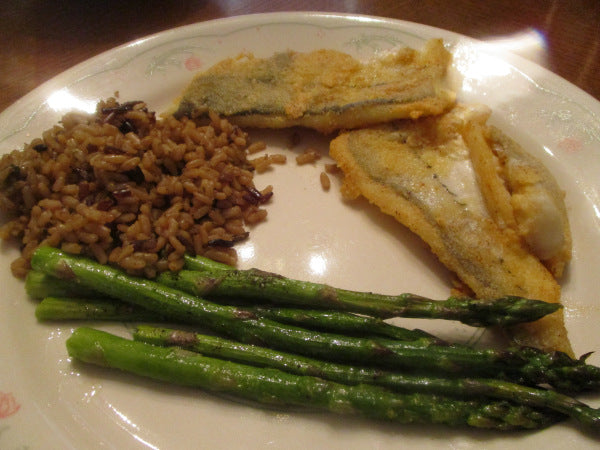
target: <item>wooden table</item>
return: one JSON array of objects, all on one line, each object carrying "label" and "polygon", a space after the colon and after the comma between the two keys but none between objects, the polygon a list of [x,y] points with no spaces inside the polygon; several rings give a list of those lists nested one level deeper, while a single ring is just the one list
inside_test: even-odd
[{"label": "wooden table", "polygon": [[[146,35],[179,26],[207,20],[245,14],[280,11],[320,11],[354,13],[388,17],[430,25],[484,40],[504,38],[510,44],[534,42],[535,46],[516,46],[513,51],[529,58],[556,73],[600,100],[600,0],[456,0],[452,1],[422,0],[302,0],[249,0],[195,1],[175,0],[85,1],[65,0],[59,3],[40,0],[6,1],[0,12],[0,61],[0,111],[42,83],[70,67],[103,51]],[[534,40],[513,39],[533,35]]]}]

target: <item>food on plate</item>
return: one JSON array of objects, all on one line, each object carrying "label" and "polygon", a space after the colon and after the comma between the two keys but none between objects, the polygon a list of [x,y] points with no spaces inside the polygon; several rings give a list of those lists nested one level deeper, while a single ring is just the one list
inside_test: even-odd
[{"label": "food on plate", "polygon": [[[398,317],[408,317],[430,319],[454,320],[473,326],[507,325],[532,321],[556,311],[561,305],[516,297],[502,297],[483,301],[466,297],[435,300],[411,294],[402,294],[395,296],[346,290],[322,284],[291,279],[281,275],[253,269],[240,271],[232,269],[222,270],[203,269],[199,271],[191,268],[174,273],[163,273],[155,279],[160,284],[198,297],[227,302],[234,302],[250,304],[246,309],[257,317],[262,316],[302,326],[312,326],[332,330],[348,327],[359,333],[364,332],[397,338],[399,327],[386,324],[383,319]],[[60,309],[61,305],[83,311],[88,306],[92,307],[97,299],[101,299],[100,304],[112,305],[101,301],[104,296],[102,292],[69,283],[68,276],[57,278],[32,269],[27,276],[25,286],[30,297],[40,300],[53,299],[44,305],[44,309],[52,303],[56,308],[53,319],[67,319],[71,311]],[[427,332],[410,333],[411,339],[430,336]],[[97,308],[90,317],[102,317],[104,312]],[[36,253],[52,255],[52,250],[42,249]],[[256,308],[252,308],[258,299],[261,303]]]},{"label": "food on plate", "polygon": [[[385,337],[402,340],[417,340],[423,338],[434,338],[431,334],[418,330],[409,329],[389,324],[379,318],[351,313],[298,308],[245,306],[243,312],[252,313],[256,318],[260,317],[291,325],[309,328],[316,327],[323,331],[379,337]],[[41,301],[36,306],[35,316],[40,321],[61,321],[84,320],[97,321],[143,322],[158,323],[172,321],[169,316],[148,310],[148,309],[110,298],[97,298],[102,296],[96,292],[96,297],[45,296],[37,299]],[[45,290],[51,291],[56,282],[69,282],[61,279],[54,279]],[[442,339],[436,339],[441,345]]]},{"label": "food on plate", "polygon": [[83,285],[107,296],[137,305],[176,321],[194,324],[243,342],[256,343],[309,356],[328,358],[333,357],[340,361],[402,369],[429,370],[453,375],[468,374],[475,376],[497,376],[533,384],[548,384],[564,390],[579,391],[600,388],[600,368],[586,364],[585,358],[575,359],[561,352],[547,352],[529,347],[509,349],[475,348],[465,345],[442,342],[432,336],[421,336],[413,340],[406,340],[312,331],[307,328],[290,325],[263,316],[258,312],[240,305],[221,303],[178,290],[156,280],[144,279],[130,275],[117,268],[102,265],[92,259],[70,254],[51,247],[39,247],[32,257],[32,268],[51,276]]},{"label": "food on plate", "polygon": [[[570,241],[567,220],[547,220],[545,215],[563,217],[564,209],[556,207],[555,201],[562,201],[545,186],[556,184],[552,179],[542,182],[539,177],[551,177],[547,171],[537,170],[538,178],[522,176],[538,165],[523,157],[524,152],[500,131],[484,126],[490,111],[476,107],[459,105],[446,114],[414,120],[397,121],[391,124],[345,132],[331,142],[330,152],[344,173],[343,192],[346,197],[355,198],[361,195],[419,235],[446,266],[480,298],[514,295],[560,303],[560,287],[554,276],[542,263],[535,252],[541,249],[530,245],[532,235],[563,235],[563,240],[557,239],[556,258],[569,259],[561,253],[565,243]],[[519,343],[541,348],[572,352],[565,327],[562,312],[558,311],[535,322],[514,326],[511,333]],[[477,126],[481,134],[479,146],[490,147],[490,160],[475,163],[472,139]],[[507,188],[493,178],[505,175]],[[499,197],[504,203],[498,208],[495,202]],[[490,201],[497,209],[489,208]]]},{"label": "food on plate", "polygon": [[[100,103],[95,114],[68,113],[56,127],[0,160],[0,208],[14,216],[0,228],[0,237],[20,239],[23,255],[11,265],[15,276],[26,276],[25,289],[38,303],[35,314],[39,321],[71,320],[167,322],[202,328],[213,335],[139,325],[131,340],[88,328],[77,328],[67,342],[68,355],[85,362],[112,367],[160,380],[217,391],[267,404],[305,406],[403,423],[438,423],[504,430],[543,428],[569,416],[592,429],[600,426],[600,412],[560,392],[600,390],[600,368],[586,363],[587,355],[574,359],[561,311],[559,279],[571,257],[571,235],[562,192],[549,171],[502,131],[486,124],[491,110],[481,105],[457,105],[445,79],[451,57],[440,40],[432,39],[420,51],[404,48],[363,63],[339,51],[323,49],[307,53],[287,51],[262,60],[249,54],[227,59],[195,77],[168,113],[158,119],[142,101],[119,103],[115,98]],[[264,221],[272,187],[257,190],[252,176],[287,161],[284,154],[250,155],[267,149],[263,142],[252,143],[240,126],[267,128],[305,126],[326,133],[341,131],[331,142],[330,153],[337,163],[319,173],[323,191],[332,187],[327,173],[344,172],[342,191],[349,199],[362,195],[419,235],[464,284],[464,295],[434,300],[411,294],[388,295],[351,291],[253,269],[236,271],[234,244],[248,237],[247,226]],[[384,320],[399,317],[453,320],[472,326],[508,329],[517,345],[501,349],[455,343],[421,330],[409,330]],[[295,158],[298,165],[315,164],[323,155],[309,146]]]},{"label": "food on plate", "polygon": [[514,404],[507,401],[449,398],[441,395],[420,393],[400,393],[370,384],[348,385],[309,375],[299,375],[272,368],[243,364],[190,352],[177,347],[163,347],[127,339],[91,328],[79,327],[66,342],[70,357],[84,362],[129,372],[156,380],[200,388],[270,406],[285,407],[303,407],[345,415],[353,415],[399,423],[443,424],[453,426],[467,426],[505,431],[543,428],[561,420],[561,414]]},{"label": "food on plate", "polygon": [[134,273],[152,277],[165,270],[176,270],[182,267],[184,253],[201,254],[232,264],[237,257],[232,244],[247,237],[246,225],[262,222],[267,215],[263,205],[273,195],[270,187],[258,191],[253,182],[254,169],[247,158],[248,136],[239,128],[213,115],[209,125],[199,126],[186,118],[165,117],[158,120],[143,102],[119,103],[114,99],[99,103],[96,114],[69,113],[63,117],[62,122],[27,144],[23,150],[16,150],[0,159],[0,209],[13,216],[0,230],[2,238],[17,238],[22,244],[22,256],[12,264],[13,274],[22,277],[27,273],[32,252],[40,245],[50,245],[94,257],[100,262],[116,264]]},{"label": "food on plate", "polygon": [[559,309],[560,305],[541,301],[509,296],[482,300],[465,297],[451,297],[445,300],[435,300],[408,293],[396,295],[387,295],[347,290],[325,284],[293,279],[281,275],[254,269],[239,270],[215,268],[212,263],[206,264],[207,259],[200,257],[186,257],[186,261],[194,267],[201,267],[201,270],[182,270],[175,273],[171,272],[161,274],[157,279],[162,283],[201,297],[218,298],[247,299],[260,298],[274,304],[309,306],[320,309],[347,311],[366,314],[384,319],[396,317],[410,317],[455,320],[474,326],[509,325],[522,322],[529,322],[547,315]]},{"label": "food on plate", "polygon": [[212,111],[243,127],[278,128],[302,126],[325,132],[383,122],[399,118],[415,118],[426,115],[442,113],[455,102],[455,94],[446,87],[446,73],[451,57],[441,40],[435,39],[427,42],[422,51],[407,48],[363,63],[344,53],[326,48],[306,53],[292,51],[282,52],[265,59],[246,54],[220,62],[206,71],[196,75],[177,101],[172,112],[176,117],[187,116],[195,119],[208,118],[208,112]]},{"label": "food on plate", "polygon": [[[396,391],[413,395],[433,395],[441,402],[478,400],[488,405],[488,411],[498,411],[498,418],[504,417],[497,401],[502,399],[515,416],[501,421],[454,422],[497,429],[534,428],[548,425],[552,422],[523,421],[524,417],[555,418],[567,415],[592,428],[598,428],[600,412],[558,391],[581,392],[600,388],[600,368],[587,364],[584,358],[574,359],[561,352],[545,352],[533,348],[479,349],[443,341],[427,333],[380,322],[371,316],[340,313],[329,316],[330,311],[297,310],[254,305],[262,300],[260,296],[235,305],[208,300],[167,286],[160,280],[141,280],[118,269],[105,267],[90,259],[74,256],[49,247],[42,247],[35,251],[32,262],[34,269],[46,275],[50,290],[55,276],[60,290],[63,280],[115,299],[107,311],[95,316],[80,315],[82,308],[108,305],[108,300],[49,299],[58,306],[44,320],[101,319],[115,311],[120,301],[157,315],[152,320],[161,322],[195,324],[221,336],[204,336],[200,334],[141,326],[134,332],[134,340],[151,344],[143,347],[131,341],[88,328],[77,329],[67,343],[70,355],[85,362],[103,365],[170,382],[187,384],[212,390],[223,385],[204,382],[203,370],[191,369],[198,363],[203,367],[230,367],[244,373],[248,366],[257,378],[272,378],[272,367],[279,371],[276,378],[283,382],[312,384],[312,376],[339,383],[351,392],[350,386],[364,386],[370,393],[373,385],[382,388],[372,399],[379,403],[392,401]],[[436,422],[438,409],[427,400],[423,405],[422,420]],[[187,259],[194,264],[228,273],[236,272],[201,258]],[[290,404],[282,390],[271,389],[269,399],[280,404]],[[186,359],[181,347],[210,356],[210,360]],[[134,321],[141,310],[133,311],[130,319],[124,307],[116,317]],[[412,410],[412,406],[398,404],[398,421]],[[248,392],[234,388],[230,393],[243,398]],[[157,350],[157,346],[167,346],[171,352]],[[336,385],[331,385],[325,391],[337,392]],[[182,371],[180,364],[187,365],[190,371]],[[286,375],[304,376],[303,381]],[[226,340],[223,336],[231,337],[238,342]],[[392,418],[385,416],[370,416],[376,418]]]},{"label": "food on plate", "polygon": [[549,171],[545,166],[497,128],[485,124],[490,112],[488,108],[481,106],[464,110],[469,118],[465,120],[462,135],[467,146],[481,192],[487,209],[492,219],[501,227],[512,227],[522,237],[532,253],[540,259],[556,278],[560,278],[571,257],[572,246],[570,228],[564,200],[564,194]]},{"label": "food on plate", "polygon": [[477,398],[481,399],[483,393],[491,398],[508,400],[514,403],[543,408],[548,408],[571,417],[587,426],[596,427],[600,419],[600,412],[561,393],[488,378],[461,378],[449,379],[441,376],[392,372],[370,367],[352,366],[310,358],[253,345],[246,345],[218,337],[187,331],[143,325],[136,327],[133,333],[134,340],[167,347],[178,346],[209,356],[255,365],[270,367],[299,375],[310,375],[318,374],[321,378],[352,385],[366,383],[404,392],[416,392],[458,397],[462,399]]},{"label": "food on plate", "polygon": [[324,171],[319,174],[321,186],[323,190],[327,191],[329,190],[331,186],[331,182],[329,177],[326,172],[324,172]]},{"label": "food on plate", "polygon": [[295,158],[298,165],[302,165],[315,163],[317,161],[321,158],[321,154],[316,149],[308,148],[303,151]]},{"label": "food on plate", "polygon": [[489,133],[490,149],[499,162],[503,179],[510,194],[510,201],[519,235],[523,237],[529,248],[553,274],[556,278],[560,278],[572,255],[572,241],[568,217],[564,200],[564,193],[546,167],[498,129],[490,126]]}]

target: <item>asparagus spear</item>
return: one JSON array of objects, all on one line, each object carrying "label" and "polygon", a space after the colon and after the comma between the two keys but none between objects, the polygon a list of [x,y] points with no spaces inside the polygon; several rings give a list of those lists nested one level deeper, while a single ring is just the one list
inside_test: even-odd
[{"label": "asparagus spear", "polygon": [[119,369],[158,380],[230,394],[249,400],[268,405],[309,407],[341,414],[350,414],[403,423],[431,423],[468,426],[504,430],[541,428],[550,425],[559,418],[555,415],[505,401],[461,400],[428,394],[398,394],[380,387],[364,384],[349,386],[314,377],[293,375],[276,369],[260,368],[203,356],[175,348],[159,347],[118,337],[108,333],[88,328],[77,328],[67,342],[67,348],[70,356],[84,362]]},{"label": "asparagus spear", "polygon": [[95,299],[72,297],[45,297],[36,307],[35,314],[37,319],[41,321],[60,320],[96,320],[119,321],[142,321],[163,322],[166,320],[165,316],[155,313],[131,304],[116,300],[110,299]]},{"label": "asparagus spear", "polygon": [[48,275],[39,271],[30,270],[27,275],[25,281],[25,289],[27,293],[31,298],[39,300],[48,297],[80,297],[85,298],[98,297],[98,293],[84,286],[80,285]]},{"label": "asparagus spear", "polygon": [[134,340],[162,346],[179,346],[209,356],[262,367],[270,367],[299,375],[310,375],[350,385],[370,383],[402,392],[420,392],[462,398],[490,397],[539,408],[548,408],[571,417],[589,428],[600,429],[600,409],[594,409],[575,399],[551,390],[539,389],[495,379],[471,378],[453,378],[405,374],[380,370],[375,368],[345,365],[273,350],[263,347],[248,345],[213,336],[203,335],[199,333],[140,325],[133,333]]},{"label": "asparagus spear", "polygon": [[331,311],[285,308],[261,307],[248,308],[258,316],[271,319],[277,322],[313,329],[363,336],[381,336],[404,341],[422,339],[430,339],[442,345],[442,340],[424,331],[417,329],[409,329],[389,324],[378,318],[337,311]]},{"label": "asparagus spear", "polygon": [[351,337],[339,334],[312,331],[258,317],[250,311],[230,306],[216,304],[168,287],[153,281],[130,276],[115,268],[99,264],[89,259],[71,255],[50,247],[40,247],[33,255],[31,267],[53,276],[81,283],[102,293],[187,322],[193,321],[217,333],[221,333],[247,343],[255,343],[319,358],[378,365],[415,370],[436,371],[474,376],[486,376],[505,377],[529,384],[547,383],[563,390],[577,391],[600,388],[600,368],[586,363],[584,358],[574,359],[561,352],[548,353],[532,348],[523,348],[511,350],[475,349],[458,345],[436,345],[429,337],[407,342],[385,339]]},{"label": "asparagus spear", "polygon": [[215,261],[205,257],[199,255],[193,256],[186,254],[184,256],[185,263],[185,267],[190,270],[201,271],[224,271],[235,270],[235,268],[226,264]]},{"label": "asparagus spear", "polygon": [[[442,340],[424,331],[416,329],[412,330],[388,324],[379,319],[342,312],[283,308],[274,308],[254,307],[245,309],[248,313],[252,313],[259,317],[269,318],[279,322],[311,328],[363,336],[386,336],[390,338],[401,340],[412,340],[428,337],[442,344]],[[106,320],[129,321],[148,321],[163,322],[169,319],[168,315],[155,313],[118,300],[108,299],[65,297],[45,297],[36,307],[36,316],[40,321],[63,320]]]},{"label": "asparagus spear", "polygon": [[259,299],[281,304],[356,312],[382,318],[403,317],[456,320],[468,325],[477,326],[509,325],[536,320],[561,308],[560,304],[509,296],[492,299],[475,299],[467,297],[451,297],[445,300],[434,300],[408,293],[397,295],[385,295],[368,292],[358,292],[337,288],[322,284],[296,280],[256,269],[238,270],[219,268],[215,270],[207,268],[201,271],[183,270],[177,273],[167,272],[160,275],[158,279],[162,283],[199,296]]}]

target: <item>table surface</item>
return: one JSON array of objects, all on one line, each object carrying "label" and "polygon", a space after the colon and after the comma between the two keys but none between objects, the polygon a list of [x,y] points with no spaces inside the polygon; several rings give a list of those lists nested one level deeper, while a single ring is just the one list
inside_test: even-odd
[{"label": "table surface", "polygon": [[213,19],[255,13],[282,11],[321,11],[364,14],[399,19],[434,26],[486,41],[494,40],[554,72],[600,100],[600,0],[456,0],[450,1],[428,0],[348,0],[338,1],[316,0],[295,1],[289,0],[226,0],[218,1],[152,0],[106,1],[65,0],[59,4],[42,0],[20,0],[4,4],[0,13],[0,28],[3,37],[0,51],[0,112],[42,83],[72,66],[106,50],[147,35],[175,27]]}]

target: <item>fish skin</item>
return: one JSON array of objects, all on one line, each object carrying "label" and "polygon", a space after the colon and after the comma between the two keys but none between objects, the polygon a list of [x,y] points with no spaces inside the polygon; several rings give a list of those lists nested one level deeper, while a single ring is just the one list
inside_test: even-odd
[{"label": "fish skin", "polygon": [[[480,298],[515,295],[552,302],[560,302],[560,287],[555,278],[525,244],[516,229],[497,225],[487,210],[484,199],[478,196],[477,178],[471,165],[469,173],[470,155],[461,133],[465,115],[456,107],[453,111],[439,117],[429,117],[416,121],[404,120],[381,126],[345,132],[331,142],[330,153],[344,173],[342,192],[348,199],[362,196],[420,236],[429,246],[443,264],[451,270]],[[512,337],[518,344],[534,346],[546,350],[558,350],[573,354],[568,338],[562,310],[534,322],[513,327],[510,331]]]},{"label": "fish skin", "polygon": [[322,49],[306,53],[290,51],[278,53],[268,58],[256,58],[251,53],[221,61],[206,71],[196,75],[178,99],[170,112],[177,117],[188,116],[197,119],[207,118],[210,111],[226,118],[231,122],[243,127],[278,128],[301,126],[315,129],[324,133],[385,122],[400,118],[412,118],[445,112],[455,103],[455,93],[446,87],[446,73],[452,57],[438,38],[427,42],[421,52],[406,47],[382,57],[362,63],[349,55],[335,50]]}]

